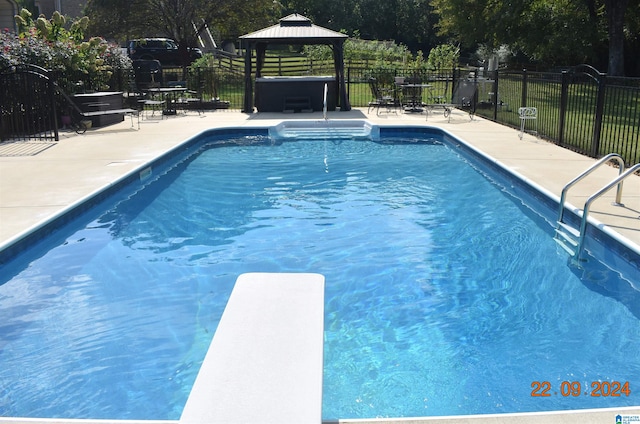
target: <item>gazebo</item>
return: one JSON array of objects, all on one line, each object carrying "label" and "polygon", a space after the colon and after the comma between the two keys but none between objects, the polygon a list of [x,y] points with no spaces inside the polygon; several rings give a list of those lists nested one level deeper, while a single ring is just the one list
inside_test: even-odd
[{"label": "gazebo", "polygon": [[[323,84],[329,79],[331,92],[329,96],[336,99],[341,111],[347,111],[351,109],[346,90],[346,84],[344,74],[344,43],[349,36],[313,24],[308,18],[298,14],[293,14],[280,19],[278,24],[244,35],[240,37],[245,49],[245,83],[244,112],[249,113],[253,112],[252,51],[256,49],[256,101],[260,96],[262,105],[267,98],[276,94],[281,97],[285,96],[287,92],[299,94],[297,99],[304,98],[305,91],[313,90],[309,106],[315,110],[316,98],[323,95],[322,89],[318,88],[318,84]],[[266,50],[270,45],[315,45],[317,44],[328,44],[333,50],[335,73],[335,78],[331,77],[282,77],[275,79],[262,78],[261,72],[264,62]],[[281,105],[281,110],[286,107]],[[293,95],[290,99],[294,101]]]}]

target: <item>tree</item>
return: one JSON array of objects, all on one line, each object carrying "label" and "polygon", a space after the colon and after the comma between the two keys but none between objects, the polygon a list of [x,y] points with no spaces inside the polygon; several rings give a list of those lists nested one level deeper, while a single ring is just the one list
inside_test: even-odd
[{"label": "tree", "polygon": [[315,24],[339,31],[343,31],[348,35],[371,40],[391,40],[405,45],[414,51],[421,49],[428,50],[440,42],[435,30],[436,17],[433,12],[430,0],[289,0],[285,5],[285,10],[290,13],[300,13],[311,19]]},{"label": "tree", "polygon": [[[612,75],[622,75],[624,71],[624,52],[625,34],[631,34],[624,29],[629,22],[625,18],[629,3],[637,5],[639,0],[433,0],[432,3],[440,19],[438,26],[440,35],[451,37],[467,48],[471,48],[478,44],[485,44],[491,48],[504,44],[519,50],[531,59],[543,62],[551,66],[573,64],[589,61],[597,66],[608,64],[608,73]],[[608,52],[603,55],[608,43]]]},{"label": "tree", "polygon": [[620,76],[624,75],[624,38],[625,15],[629,0],[605,0],[605,5],[608,25],[609,43],[608,66],[607,74],[615,76]]},{"label": "tree", "polygon": [[87,32],[96,35],[100,35],[108,39],[116,40],[121,42],[139,36],[144,36],[150,23],[150,19],[154,18],[146,0],[89,0],[86,7],[85,12],[90,19],[90,25]]},{"label": "tree", "polygon": [[532,60],[544,63],[550,66],[586,63],[591,63],[597,66],[603,65],[599,58],[600,47],[607,35],[598,24],[598,15],[592,16],[582,4],[573,0],[538,0],[532,3],[520,21],[520,30],[526,36],[514,37],[515,41],[510,43],[511,47],[523,52]]},{"label": "tree", "polygon": [[441,71],[442,70],[449,70],[453,69],[457,66],[460,55],[460,49],[457,47],[450,44],[443,44],[431,49],[427,60],[427,64],[430,69]]},{"label": "tree", "polygon": [[640,4],[636,1],[635,1],[628,5],[626,16],[625,35],[625,66],[626,74],[640,76],[640,57],[634,53],[640,51]]},{"label": "tree", "polygon": [[218,33],[234,39],[246,32],[256,30],[275,21],[274,16],[280,11],[272,0],[89,0],[86,11],[92,22],[89,32],[122,42],[132,38],[140,37],[161,36],[174,39],[184,53],[186,65],[187,61],[187,47],[197,45],[197,32],[203,30],[206,25]]},{"label": "tree", "polygon": [[469,48],[475,48],[477,44],[486,44],[491,48],[499,44],[492,33],[491,22],[494,18],[485,12],[491,12],[491,8],[488,7],[488,0],[431,0],[439,19],[437,26],[440,35],[450,38],[458,42],[463,46]]}]

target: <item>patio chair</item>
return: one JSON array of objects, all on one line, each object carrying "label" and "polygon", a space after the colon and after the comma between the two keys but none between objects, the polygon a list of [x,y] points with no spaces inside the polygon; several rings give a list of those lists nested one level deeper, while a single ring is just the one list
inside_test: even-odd
[{"label": "patio chair", "polygon": [[[478,90],[477,85],[477,79],[460,79],[454,91],[453,98],[453,106],[468,112],[472,121],[475,114]],[[444,116],[450,116],[450,110],[449,114]]]},{"label": "patio chair", "polygon": [[204,114],[204,103],[202,89],[200,87],[196,90],[187,90],[184,97],[181,100],[183,107],[185,111],[190,110],[196,110],[199,115]]},{"label": "patio chair", "polygon": [[385,90],[380,88],[376,79],[371,77],[369,80],[369,84],[371,91],[374,100],[370,101],[368,105],[368,113],[370,113],[371,109],[375,107],[376,109],[376,113],[379,114],[380,112],[380,108],[382,107],[386,108],[387,112],[390,112],[392,108],[396,109],[397,114],[397,109],[400,105],[399,100],[393,95],[388,93],[393,93],[393,90]]},{"label": "patio chair", "polygon": [[134,77],[137,88],[144,92],[148,88],[162,87],[163,82],[163,77],[162,66],[158,60],[133,60]]},{"label": "patio chair", "polygon": [[155,116],[156,111],[159,112],[160,119],[164,119],[163,109],[166,105],[166,100],[159,100],[148,92],[143,95],[139,101],[140,107],[142,112],[147,118],[149,117],[148,112],[151,112],[151,117]]},{"label": "patio chair", "polygon": [[532,131],[533,134],[537,135],[537,107],[520,107],[518,111],[521,122],[519,137],[521,140],[525,132],[525,126],[527,121],[534,121],[535,125],[535,130]]},{"label": "patio chair", "polygon": [[126,94],[125,101],[128,107],[139,110],[141,112],[143,111],[142,104],[142,100],[144,100],[144,94],[142,90],[138,86],[133,75],[132,75],[128,83],[127,88]]}]

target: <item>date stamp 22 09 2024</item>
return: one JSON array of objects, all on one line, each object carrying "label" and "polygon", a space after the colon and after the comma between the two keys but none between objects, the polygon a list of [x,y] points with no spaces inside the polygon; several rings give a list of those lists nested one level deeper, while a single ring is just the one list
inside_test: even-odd
[{"label": "date stamp 22 09 2024", "polygon": [[532,389],[531,394],[532,397],[548,397],[559,394],[565,397],[571,396],[576,397],[582,396],[603,397],[612,397],[629,396],[631,393],[629,382],[610,381],[592,381],[588,387],[584,388],[579,381],[562,381],[559,386],[559,393],[557,388],[554,390],[551,383],[547,381],[534,381],[530,384]]}]

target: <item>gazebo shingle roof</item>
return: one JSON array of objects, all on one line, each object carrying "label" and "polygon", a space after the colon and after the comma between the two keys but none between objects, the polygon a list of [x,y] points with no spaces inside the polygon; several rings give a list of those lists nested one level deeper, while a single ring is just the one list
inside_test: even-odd
[{"label": "gazebo shingle roof", "polygon": [[279,42],[286,43],[291,41],[299,44],[302,39],[312,44],[316,39],[318,43],[325,43],[329,40],[347,39],[347,35],[318,26],[314,24],[307,18],[298,14],[292,14],[286,17],[281,18],[278,24],[241,36],[240,39],[251,41]]}]

